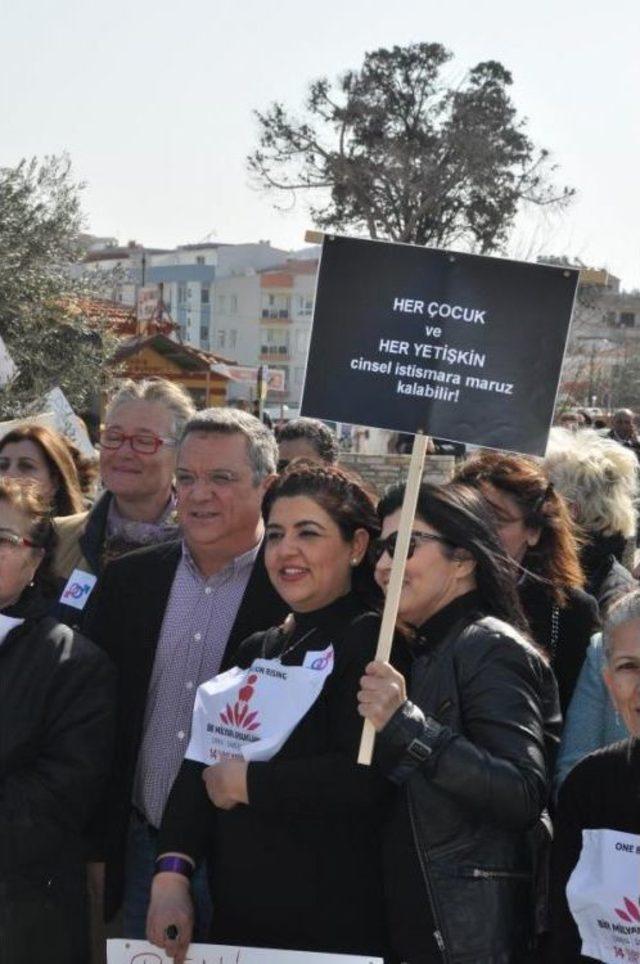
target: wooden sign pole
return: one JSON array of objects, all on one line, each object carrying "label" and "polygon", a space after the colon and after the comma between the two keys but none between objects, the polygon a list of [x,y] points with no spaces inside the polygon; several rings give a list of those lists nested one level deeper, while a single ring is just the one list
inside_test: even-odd
[{"label": "wooden sign pole", "polygon": [[[379,661],[388,661],[391,651],[409,544],[415,513],[419,489],[422,479],[428,437],[420,431],[414,438],[409,469],[401,512],[397,537],[383,613],[375,659]],[[365,719],[358,757],[358,764],[371,765],[375,735],[374,725]]]}]

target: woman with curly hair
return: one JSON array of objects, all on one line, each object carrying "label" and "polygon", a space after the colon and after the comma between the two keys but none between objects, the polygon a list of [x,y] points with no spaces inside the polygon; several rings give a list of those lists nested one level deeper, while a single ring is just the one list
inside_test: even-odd
[{"label": "woman with curly hair", "polygon": [[518,586],[520,601],[534,639],[548,654],[557,678],[563,714],[569,702],[592,634],[599,626],[596,602],[583,591],[584,579],[580,564],[574,526],[566,504],[537,463],[532,459],[513,454],[493,451],[483,451],[470,458],[459,470],[455,479],[478,487],[493,510],[500,542],[521,571]]},{"label": "woman with curly hair", "polygon": [[[192,933],[193,911],[188,882],[193,867],[206,852],[214,910],[210,939],[215,943],[350,954],[383,955],[385,938],[380,839],[393,788],[375,768],[359,766],[356,761],[362,726],[356,700],[360,678],[375,651],[380,620],[366,601],[374,586],[369,544],[380,530],[374,504],[362,487],[337,468],[297,461],[278,477],[265,497],[265,563],[271,582],[292,611],[283,625],[253,635],[240,646],[237,665],[246,669],[265,659],[271,673],[295,667],[331,667],[315,700],[272,759],[228,758],[207,767],[186,757],[171,792],[162,821],[147,930],[149,938],[178,962],[184,961]],[[259,715],[264,732],[267,714],[278,714],[278,706],[263,704]],[[295,697],[293,670],[282,698],[284,704]]]},{"label": "woman with curly hair", "polygon": [[586,588],[597,600],[603,617],[611,604],[623,594],[638,586],[631,574],[622,564],[626,541],[635,538],[637,521],[636,501],[638,497],[637,461],[633,452],[612,439],[606,438],[591,430],[574,433],[553,429],[542,468],[567,501],[584,537],[580,557],[586,578]]}]

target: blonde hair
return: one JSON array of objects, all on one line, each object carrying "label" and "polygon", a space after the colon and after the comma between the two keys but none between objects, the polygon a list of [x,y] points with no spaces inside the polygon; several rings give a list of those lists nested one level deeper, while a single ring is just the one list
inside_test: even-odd
[{"label": "blonde hair", "polygon": [[636,500],[638,496],[638,464],[634,453],[614,440],[601,436],[595,430],[585,429],[576,433],[560,428],[553,428],[542,467],[553,484],[575,508],[578,523],[587,532],[608,536],[618,534],[630,539],[636,532]]},{"label": "blonde hair", "polygon": [[122,404],[134,401],[143,401],[161,404],[169,410],[174,420],[174,437],[179,440],[186,424],[194,416],[196,411],[193,403],[187,392],[178,385],[164,378],[150,378],[139,381],[128,379],[123,382],[109,401],[106,412],[105,421],[109,420],[114,411]]}]

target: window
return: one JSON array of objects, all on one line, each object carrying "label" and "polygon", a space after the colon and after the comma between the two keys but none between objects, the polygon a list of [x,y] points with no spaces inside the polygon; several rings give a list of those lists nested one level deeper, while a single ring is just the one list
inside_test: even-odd
[{"label": "window", "polygon": [[209,284],[202,284],[200,293],[201,295],[201,304],[210,304],[210,288]]},{"label": "window", "polygon": [[218,309],[221,314],[226,312],[226,295],[219,295],[218,300]]},{"label": "window", "polygon": [[196,256],[196,265],[205,265],[206,261],[204,256]]},{"label": "window", "polygon": [[218,331],[218,348],[225,348],[226,338],[226,331],[222,329]]},{"label": "window", "polygon": [[185,303],[187,299],[187,286],[185,282],[179,282],[177,288],[177,301],[179,305]]},{"label": "window", "polygon": [[236,314],[238,309],[238,298],[236,294],[232,294],[230,297],[230,314]]},{"label": "window", "polygon": [[208,345],[209,331],[208,326],[201,326],[200,331],[200,339],[202,343],[207,342]]},{"label": "window", "polygon": [[620,327],[627,327],[625,328],[635,327],[635,313],[631,312],[620,312],[619,321]]},{"label": "window", "polygon": [[229,329],[229,348],[234,350],[237,346],[237,329]]}]

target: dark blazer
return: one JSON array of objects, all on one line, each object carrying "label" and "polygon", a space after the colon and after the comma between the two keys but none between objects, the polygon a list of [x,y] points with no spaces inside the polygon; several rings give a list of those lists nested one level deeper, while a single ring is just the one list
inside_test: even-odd
[{"label": "dark blazer", "polygon": [[[146,701],[158,641],[169,596],[181,554],[181,542],[175,541],[135,551],[115,560],[107,566],[92,596],[86,618],[86,634],[111,656],[118,672],[118,717],[114,772],[99,835],[104,843],[104,857],[107,863],[105,906],[107,920],[116,913],[122,900],[126,839],[134,777],[142,738]],[[278,624],[288,610],[269,582],[261,552],[256,561],[229,637],[220,671],[232,666],[240,642],[255,632]]]}]

